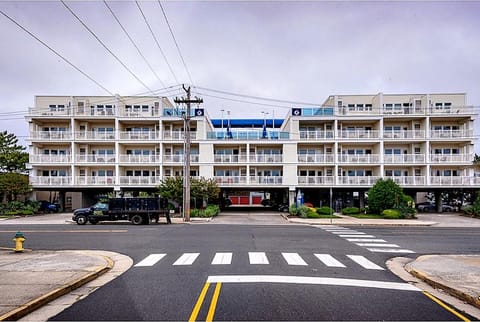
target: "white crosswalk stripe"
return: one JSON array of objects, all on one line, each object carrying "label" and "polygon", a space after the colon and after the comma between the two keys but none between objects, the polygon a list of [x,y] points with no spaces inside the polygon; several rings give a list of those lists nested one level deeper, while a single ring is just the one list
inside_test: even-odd
[{"label": "white crosswalk stripe", "polygon": [[196,259],[199,255],[199,253],[185,253],[177,259],[178,260],[174,262],[173,265],[177,266],[186,265],[192,265]]},{"label": "white crosswalk stripe", "polygon": [[373,270],[383,270],[385,269],[381,267],[372,262],[363,256],[355,255],[347,255],[347,257],[348,257],[355,262],[366,269]]},{"label": "white crosswalk stripe", "polygon": [[267,258],[265,253],[263,252],[249,252],[249,260],[250,264],[255,265],[264,265],[269,264],[268,258]]},{"label": "white crosswalk stripe", "polygon": [[373,252],[390,253],[415,253],[414,251],[406,249],[402,249],[386,248],[366,248],[370,251]]},{"label": "white crosswalk stripe", "polygon": [[231,264],[232,258],[232,253],[216,253],[214,258],[211,264],[214,265],[227,265]]},{"label": "white crosswalk stripe", "polygon": [[367,243],[356,243],[356,245],[364,247],[385,247],[396,248],[400,247],[399,245],[395,244],[385,244]]},{"label": "white crosswalk stripe", "polygon": [[282,253],[282,255],[289,265],[306,266],[308,266],[308,264],[302,259],[298,253]]},{"label": "white crosswalk stripe", "polygon": [[346,234],[344,235],[338,235],[339,237],[346,238],[374,238],[376,237],[372,235],[368,235],[364,234],[366,235],[352,234]]},{"label": "white crosswalk stripe", "polygon": [[319,260],[327,266],[330,267],[347,267],[332,256],[328,254],[314,254]]},{"label": "white crosswalk stripe", "polygon": [[330,233],[332,233],[338,235],[346,234],[355,235],[365,235],[365,233],[364,232],[350,231],[344,232],[346,231],[334,231]]},{"label": "white crosswalk stripe", "polygon": [[377,243],[385,243],[386,241],[382,239],[371,239],[355,238],[349,239],[351,238],[347,238],[346,240],[352,242],[360,242]]},{"label": "white crosswalk stripe", "polygon": [[152,266],[154,265],[164,257],[167,255],[165,254],[151,254],[134,266],[136,267],[143,267]]}]

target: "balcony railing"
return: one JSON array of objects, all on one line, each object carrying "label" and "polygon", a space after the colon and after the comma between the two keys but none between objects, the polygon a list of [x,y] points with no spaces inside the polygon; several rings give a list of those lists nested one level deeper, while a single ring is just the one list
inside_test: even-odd
[{"label": "balcony railing", "polygon": [[70,185],[74,182],[72,182],[72,177],[70,176],[59,176],[55,177],[47,176],[30,176],[30,181],[31,185],[36,186],[63,186]]},{"label": "balcony railing", "polygon": [[145,132],[141,132],[123,131],[119,132],[119,136],[120,140],[158,140],[159,138],[159,133],[152,130],[152,131]]},{"label": "balcony railing", "polygon": [[342,130],[337,133],[339,134],[339,138],[346,139],[378,139],[379,137],[379,131],[377,130]]},{"label": "balcony railing", "polygon": [[479,183],[477,179],[479,178],[464,176],[431,176],[430,179],[430,184],[434,185],[438,185],[453,186],[451,185],[460,186],[470,186],[476,184],[478,185],[480,182]]},{"label": "balcony railing", "polygon": [[78,140],[100,140],[107,141],[115,140],[115,134],[112,130],[112,132],[106,132],[86,131],[79,131],[75,132],[75,139]]},{"label": "balcony railing", "polygon": [[[163,162],[174,163],[179,163],[179,162],[183,163],[185,159],[183,154],[171,154],[167,155],[164,155],[163,158]],[[199,155],[197,154],[191,154],[190,157],[190,162],[193,162],[198,163],[199,161]]]},{"label": "balcony railing", "polygon": [[159,176],[121,176],[119,177],[120,183],[120,185],[143,185],[154,186],[159,184],[161,179]]},{"label": "balcony railing", "polygon": [[430,134],[431,138],[438,139],[436,138],[447,139],[465,138],[469,138],[473,137],[473,130],[431,130]]},{"label": "balcony railing", "polygon": [[215,182],[220,185],[229,185],[242,184],[246,184],[247,182],[247,177],[245,176],[215,176]]},{"label": "balcony railing", "polygon": [[370,186],[375,184],[381,177],[377,176],[339,176],[338,178],[337,176],[337,181],[338,185],[351,185],[366,186]]},{"label": "balcony railing", "polygon": [[328,186],[334,185],[336,179],[332,176],[298,176],[298,184],[301,185],[330,185]]},{"label": "balcony railing", "polygon": [[333,154],[298,154],[298,162],[301,163],[333,163],[335,158]]},{"label": "balcony railing", "polygon": [[270,184],[281,185],[283,182],[283,177],[281,176],[250,176],[250,184]]},{"label": "balcony railing", "polygon": [[[163,139],[168,140],[183,140],[184,138],[184,132],[182,131],[165,131],[162,133]],[[197,136],[197,132],[191,132],[190,135],[191,140],[196,140]]]},{"label": "balcony railing", "polygon": [[261,130],[259,131],[246,131],[248,130],[240,131],[235,130],[228,132],[224,130],[222,131],[207,132],[207,139],[210,140],[268,140],[272,139],[274,140],[278,139],[283,140],[289,139],[289,133],[287,132],[268,130],[265,132]]},{"label": "balcony railing", "polygon": [[249,156],[249,160],[250,162],[259,163],[280,163],[283,161],[283,157],[281,154],[275,155],[256,154],[252,154]]},{"label": "balcony railing", "polygon": [[468,154],[434,154],[430,155],[430,162],[433,163],[458,163],[469,162],[473,162],[474,157],[472,155]]},{"label": "balcony railing", "polygon": [[113,155],[83,155],[79,154],[81,155],[76,155],[75,160],[76,162],[81,163],[115,163],[115,156]]},{"label": "balcony railing", "polygon": [[75,184],[80,185],[92,185],[96,186],[107,185],[114,185],[116,181],[115,180],[115,176],[76,176],[75,179]]},{"label": "balcony railing", "polygon": [[71,155],[67,154],[68,155],[53,155],[35,154],[31,154],[29,159],[30,163],[67,163],[71,162]]},{"label": "balcony railing", "polygon": [[30,139],[37,140],[60,141],[58,140],[70,140],[72,137],[71,133],[68,129],[67,131],[35,131],[31,132]]},{"label": "balcony railing", "polygon": [[230,154],[231,155],[227,154],[228,155],[222,154],[215,154],[214,157],[214,162],[217,163],[231,163],[246,162],[247,158],[246,154],[239,154],[241,155],[235,154],[236,155]]},{"label": "balcony railing", "polygon": [[128,155],[123,154],[119,156],[119,158],[121,163],[159,163],[160,161],[160,156],[158,155],[132,155],[128,154]]},{"label": "balcony railing", "polygon": [[384,155],[384,163],[387,164],[395,164],[414,163],[425,163],[425,155],[423,154],[387,154],[389,155]]},{"label": "balcony railing", "polygon": [[339,163],[355,164],[370,163],[379,163],[380,161],[380,155],[376,154],[367,154],[363,155],[339,155],[337,159]]},{"label": "balcony railing", "polygon": [[327,140],[334,139],[334,131],[332,130],[325,130],[327,131],[322,130],[318,131],[302,131],[302,130],[298,133],[300,134],[300,138],[301,140],[305,139],[312,140],[310,139],[317,140]]},{"label": "balcony railing", "polygon": [[401,186],[413,186],[420,185],[422,186],[426,184],[426,177],[424,176],[385,176],[384,179],[391,179],[396,183]]},{"label": "balcony railing", "polygon": [[425,138],[425,131],[423,130],[402,130],[400,131],[385,131],[384,130],[383,135],[385,139],[421,139]]}]

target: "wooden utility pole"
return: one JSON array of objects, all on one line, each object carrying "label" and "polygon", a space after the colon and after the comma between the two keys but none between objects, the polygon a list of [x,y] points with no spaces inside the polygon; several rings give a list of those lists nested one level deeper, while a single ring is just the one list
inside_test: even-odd
[{"label": "wooden utility pole", "polygon": [[182,86],[186,93],[188,97],[180,99],[176,98],[173,101],[177,104],[186,104],[186,112],[183,116],[184,120],[184,162],[183,185],[183,203],[184,221],[189,222],[190,220],[190,156],[191,134],[190,128],[191,108],[191,103],[196,103],[198,104],[203,103],[203,99],[198,98],[196,97],[193,101],[191,98],[191,87],[186,88],[184,84]]}]

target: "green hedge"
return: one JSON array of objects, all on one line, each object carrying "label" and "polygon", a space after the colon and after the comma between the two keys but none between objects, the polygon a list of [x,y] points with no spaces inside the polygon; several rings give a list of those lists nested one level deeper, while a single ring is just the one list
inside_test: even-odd
[{"label": "green hedge", "polygon": [[388,219],[399,219],[404,218],[400,210],[394,209],[387,209],[382,212],[382,214],[383,218]]},{"label": "green hedge", "polygon": [[323,206],[325,207],[316,208],[316,210],[317,214],[322,215],[333,215],[334,212],[333,209],[327,206]]},{"label": "green hedge", "polygon": [[342,209],[342,214],[345,215],[356,215],[361,213],[359,208],[355,207],[347,207]]},{"label": "green hedge", "polygon": [[220,211],[220,209],[218,205],[209,204],[205,209],[196,209],[198,208],[191,209],[190,214],[191,217],[213,217],[217,215]]}]

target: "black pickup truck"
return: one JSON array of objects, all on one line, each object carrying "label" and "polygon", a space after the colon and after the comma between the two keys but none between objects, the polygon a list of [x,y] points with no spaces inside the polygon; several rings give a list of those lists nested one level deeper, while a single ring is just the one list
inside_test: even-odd
[{"label": "black pickup truck", "polygon": [[81,226],[89,222],[95,224],[101,221],[109,221],[126,220],[131,221],[133,225],[148,224],[153,220],[158,222],[160,215],[165,215],[167,224],[171,223],[168,207],[168,200],[164,198],[110,198],[108,201],[98,202],[92,206],[87,208],[81,208],[74,210],[72,220]]}]

